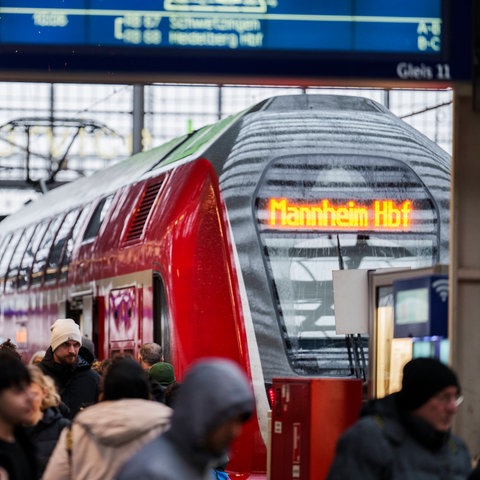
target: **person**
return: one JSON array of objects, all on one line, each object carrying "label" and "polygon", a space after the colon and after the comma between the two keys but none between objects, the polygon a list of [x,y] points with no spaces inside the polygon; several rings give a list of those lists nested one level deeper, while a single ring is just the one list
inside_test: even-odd
[{"label": "person", "polygon": [[17,347],[11,340],[9,337],[8,339],[0,344],[0,352],[4,352],[9,353],[13,355],[21,361],[22,361],[22,357],[20,353],[18,352]]},{"label": "person", "polygon": [[173,364],[172,366],[170,363],[164,362],[156,362],[148,371],[148,375],[164,387],[167,387],[172,384],[176,381]]},{"label": "person", "polygon": [[148,375],[153,399],[162,403],[166,403],[167,392],[172,389],[176,379],[173,365],[162,361],[154,364],[148,371]]},{"label": "person", "polygon": [[36,456],[34,446],[21,426],[29,421],[33,405],[33,398],[29,389],[30,381],[30,375],[25,365],[12,353],[5,351],[0,351],[0,478],[11,480],[32,480],[37,478]]},{"label": "person", "polygon": [[251,415],[254,409],[254,397],[248,379],[238,365],[229,360],[219,359],[211,359],[198,362],[191,367],[184,378],[175,401],[170,429],[148,444],[123,465],[116,480],[140,479],[145,480],[171,480],[180,478],[184,480],[199,480],[211,477],[212,465],[217,465],[226,457],[230,444],[240,433],[243,424]]},{"label": "person", "polygon": [[53,378],[62,400],[70,410],[69,418],[72,419],[81,409],[98,401],[100,375],[91,368],[94,359],[91,353],[81,345],[82,338],[79,327],[72,319],[57,319],[51,327],[51,333],[50,346],[47,350],[45,356],[38,365],[44,373]]},{"label": "person", "polygon": [[153,365],[164,360],[162,347],[158,344],[153,342],[143,344],[139,351],[138,358],[140,364],[144,370],[148,372]]},{"label": "person", "polygon": [[377,400],[370,400],[362,410],[360,419],[341,436],[337,444],[336,453],[326,480],[354,480],[407,479],[436,479],[465,480],[470,471],[470,455],[464,442],[450,432],[452,421],[460,403],[460,385],[454,371],[438,360],[431,358],[415,358],[406,363],[403,369],[402,387],[400,391]]},{"label": "person", "polygon": [[110,480],[114,477],[122,463],[148,442],[168,428],[172,409],[164,405],[150,400],[149,385],[143,369],[133,358],[120,357],[113,360],[106,372],[103,381],[102,401],[85,409],[75,417],[70,431],[66,430],[62,433],[45,471],[43,480]]},{"label": "person", "polygon": [[95,346],[92,340],[86,336],[82,336],[82,340],[81,342],[82,346],[86,348],[91,354],[93,357],[95,361],[96,359],[95,350]]},{"label": "person", "polygon": [[42,372],[38,366],[31,365],[28,368],[31,378],[30,390],[33,397],[33,406],[30,418],[24,425],[29,427],[25,429],[30,438],[36,446],[37,454],[38,479],[43,473],[63,428],[70,425],[70,420],[64,417],[60,408],[61,401],[53,380]]},{"label": "person", "polygon": [[28,363],[28,365],[36,365],[41,362],[45,355],[45,350],[38,350],[32,355]]}]

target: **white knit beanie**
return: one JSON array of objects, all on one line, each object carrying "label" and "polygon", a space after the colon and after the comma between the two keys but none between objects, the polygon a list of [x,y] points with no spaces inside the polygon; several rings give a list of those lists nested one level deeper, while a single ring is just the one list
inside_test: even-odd
[{"label": "white knit beanie", "polygon": [[57,319],[54,323],[50,328],[51,332],[51,337],[50,346],[54,352],[61,344],[70,340],[76,341],[81,344],[82,340],[82,337],[80,332],[79,325],[74,322],[74,320],[68,318],[66,319]]}]

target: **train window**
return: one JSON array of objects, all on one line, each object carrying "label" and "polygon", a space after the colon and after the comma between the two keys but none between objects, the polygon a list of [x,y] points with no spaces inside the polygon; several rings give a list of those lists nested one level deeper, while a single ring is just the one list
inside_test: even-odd
[{"label": "train window", "polygon": [[11,235],[4,235],[0,243],[0,258],[2,257],[5,249],[6,249],[10,236]]},{"label": "train window", "polygon": [[62,260],[62,256],[66,248],[66,245],[71,237],[73,227],[80,211],[78,209],[70,212],[66,215],[55,238],[54,243],[49,255],[45,273],[45,281],[54,280],[57,278],[58,271]]},{"label": "train window", "polygon": [[49,225],[41,241],[32,264],[31,273],[31,285],[37,285],[43,282],[45,268],[50,251],[57,232],[63,220],[64,214],[53,219]]},{"label": "train window", "polygon": [[[359,366],[352,364],[350,339],[344,335],[336,335],[333,295],[332,271],[340,269],[357,269],[390,267],[417,268],[430,266],[437,261],[439,247],[437,211],[429,193],[414,172],[401,162],[388,159],[376,159],[353,157],[350,163],[346,157],[328,157],[320,161],[302,156],[298,159],[278,159],[272,162],[257,190],[256,209],[257,225],[280,324],[285,336],[285,345],[292,368],[301,374],[350,375]],[[360,350],[367,349],[367,337],[360,339]]]},{"label": "train window", "polygon": [[86,218],[90,211],[90,208],[87,207],[82,210],[78,217],[72,230],[72,233],[69,237],[67,241],[65,251],[62,260],[60,268],[60,274],[59,281],[65,281],[68,276],[69,264],[74,245],[78,237],[80,230],[84,224]]},{"label": "train window", "polygon": [[18,243],[23,232],[23,230],[18,230],[11,235],[7,241],[6,247],[0,260],[0,278],[2,283],[0,285],[0,289],[3,290],[3,280],[7,273],[12,256],[15,249]]},{"label": "train window", "polygon": [[27,227],[24,232],[21,236],[13,254],[6,277],[5,284],[5,291],[10,291],[16,289],[19,276],[19,269],[26,251],[31,240],[35,227],[36,226],[32,225]]},{"label": "train window", "polygon": [[12,234],[8,234],[3,237],[1,246],[0,251],[0,291],[3,291],[3,277],[6,272],[10,258],[9,259],[7,254],[9,246],[12,238]]},{"label": "train window", "polygon": [[113,194],[100,200],[89,222],[83,237],[83,241],[93,240],[97,235],[104,219],[113,199]]},{"label": "train window", "polygon": [[49,223],[50,222],[46,221],[38,225],[35,230],[28,245],[24,255],[19,269],[17,285],[19,288],[28,284],[33,263],[36,253],[48,227]]}]

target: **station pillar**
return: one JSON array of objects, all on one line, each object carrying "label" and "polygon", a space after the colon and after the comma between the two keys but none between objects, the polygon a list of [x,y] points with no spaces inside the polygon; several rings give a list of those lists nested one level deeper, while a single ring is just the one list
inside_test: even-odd
[{"label": "station pillar", "polygon": [[473,456],[477,458],[480,454],[480,326],[480,221],[479,214],[480,194],[480,110],[475,104],[473,88],[468,84],[454,85],[453,148],[451,198],[451,216],[450,268],[449,275],[450,279],[449,328],[451,339],[451,362],[460,379],[464,401],[455,419],[454,431],[466,441]]}]

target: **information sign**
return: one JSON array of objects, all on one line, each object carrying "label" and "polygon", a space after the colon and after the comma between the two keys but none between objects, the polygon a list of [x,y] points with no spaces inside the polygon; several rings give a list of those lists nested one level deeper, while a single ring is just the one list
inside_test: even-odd
[{"label": "information sign", "polygon": [[470,72],[457,70],[451,63],[450,1],[444,0],[334,0],[156,0],[15,0],[0,0],[0,53],[3,59],[0,69],[35,70],[46,68],[56,72],[93,71],[186,74],[235,75],[316,76],[374,78],[389,78],[442,81],[465,77]]}]

